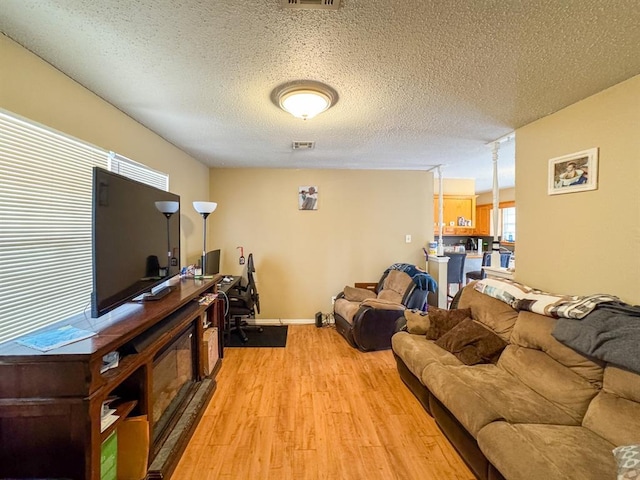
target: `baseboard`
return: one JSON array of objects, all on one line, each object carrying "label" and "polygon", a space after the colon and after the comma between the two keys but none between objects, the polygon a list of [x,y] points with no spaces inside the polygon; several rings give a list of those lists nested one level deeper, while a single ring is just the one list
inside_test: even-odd
[{"label": "baseboard", "polygon": [[298,325],[315,324],[315,319],[266,319],[260,318],[258,319],[247,319],[247,323],[250,325],[263,325],[267,326],[276,325]]}]

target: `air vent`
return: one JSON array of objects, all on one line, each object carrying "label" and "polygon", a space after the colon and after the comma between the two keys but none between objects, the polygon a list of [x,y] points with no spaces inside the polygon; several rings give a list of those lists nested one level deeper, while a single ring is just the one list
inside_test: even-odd
[{"label": "air vent", "polygon": [[313,149],[315,145],[315,141],[293,141],[292,144],[292,149],[294,150],[298,150]]},{"label": "air vent", "polygon": [[313,9],[333,10],[337,10],[340,6],[341,0],[280,0],[281,6],[284,8]]}]

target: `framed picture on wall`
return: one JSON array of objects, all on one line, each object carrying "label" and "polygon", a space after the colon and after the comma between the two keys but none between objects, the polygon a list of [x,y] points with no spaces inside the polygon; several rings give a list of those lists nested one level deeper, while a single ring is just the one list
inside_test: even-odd
[{"label": "framed picture on wall", "polygon": [[598,161],[598,148],[594,148],[550,159],[548,167],[548,195],[571,193],[597,189]]},{"label": "framed picture on wall", "polygon": [[318,210],[318,186],[300,186],[298,190],[298,202],[299,210]]}]

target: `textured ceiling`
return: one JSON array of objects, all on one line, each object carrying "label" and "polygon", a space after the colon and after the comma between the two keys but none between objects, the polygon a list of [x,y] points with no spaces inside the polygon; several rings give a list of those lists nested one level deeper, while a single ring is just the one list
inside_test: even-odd
[{"label": "textured ceiling", "polygon": [[[640,73],[640,3],[636,0],[457,0],[443,1],[409,0],[345,0],[338,11],[282,9],[279,0],[208,1],[204,0],[64,0],[52,1],[2,0],[0,7],[0,30],[133,118],[204,163],[222,167],[424,169],[442,163],[444,177],[476,178],[477,192],[491,189],[491,150],[485,144],[535,120]],[[311,78],[335,87],[341,99],[333,108],[309,121],[298,120],[276,108],[270,100],[271,90],[286,81]],[[512,141],[500,148],[500,186],[514,185],[514,149]],[[316,141],[315,150],[291,151],[291,141]]]}]

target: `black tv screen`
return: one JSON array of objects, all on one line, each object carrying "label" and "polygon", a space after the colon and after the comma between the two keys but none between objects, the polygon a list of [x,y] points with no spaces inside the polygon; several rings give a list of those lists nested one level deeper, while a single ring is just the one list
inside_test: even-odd
[{"label": "black tv screen", "polygon": [[[179,196],[130,179],[126,177],[95,167],[93,171],[93,211],[92,224],[93,268],[92,317],[98,317],[133,298],[149,291],[179,272],[180,228]],[[166,215],[160,210],[167,210],[177,209],[173,214]],[[160,203],[156,202],[179,202],[175,203]]]}]

